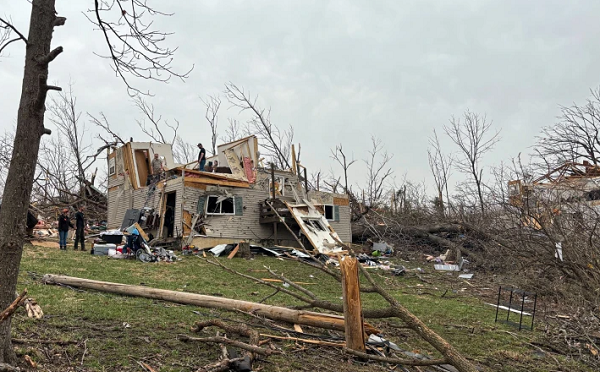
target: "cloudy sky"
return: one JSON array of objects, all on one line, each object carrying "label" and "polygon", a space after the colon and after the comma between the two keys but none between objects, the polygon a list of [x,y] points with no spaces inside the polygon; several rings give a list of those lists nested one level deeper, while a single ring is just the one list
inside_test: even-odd
[{"label": "cloudy sky", "polygon": [[[156,21],[161,30],[175,32],[166,45],[179,47],[174,64],[181,71],[196,66],[185,82],[174,80],[167,84],[130,81],[156,93],[151,100],[159,114],[181,121],[181,134],[191,142],[208,142],[209,131],[200,97],[223,92],[224,84],[230,81],[259,96],[259,105],[272,108],[272,121],[279,126],[294,126],[296,143],[302,143],[302,161],[311,170],[331,168],[330,149],[340,142],[357,159],[365,159],[372,135],[382,139],[388,151],[394,154],[393,167],[399,180],[406,173],[411,180],[431,182],[427,158],[428,138],[436,128],[440,133],[452,115],[459,115],[467,108],[486,115],[502,133],[502,140],[486,160],[491,165],[528,151],[541,127],[555,123],[559,105],[585,101],[590,89],[599,85],[600,45],[599,1],[513,0],[394,1],[258,0],[223,0],[174,1],[149,1],[174,16]],[[144,138],[134,121],[139,116],[122,83],[113,73],[107,61],[93,55],[107,53],[103,38],[82,14],[93,1],[57,0],[57,12],[68,19],[66,25],[55,30],[53,46],[63,45],[64,53],[51,64],[50,81],[64,87],[72,80],[81,112],[103,113],[124,137]],[[0,57],[0,131],[15,126],[22,78],[24,47],[14,42]],[[27,32],[30,6],[26,0],[1,0],[0,15],[11,17],[18,28]],[[219,120],[223,131],[228,119],[239,116],[224,100]],[[365,165],[356,163],[352,176],[360,184]],[[453,150],[444,138],[445,150]]]}]

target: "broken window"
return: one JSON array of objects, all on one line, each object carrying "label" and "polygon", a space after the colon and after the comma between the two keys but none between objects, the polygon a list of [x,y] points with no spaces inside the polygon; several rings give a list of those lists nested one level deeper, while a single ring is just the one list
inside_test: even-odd
[{"label": "broken window", "polygon": [[331,221],[335,220],[334,210],[334,206],[332,205],[324,205],[324,215],[327,220]]},{"label": "broken window", "polygon": [[233,197],[219,196],[215,195],[211,195],[207,197],[206,206],[206,213],[210,215],[216,215],[220,214],[227,215],[235,215],[235,205]]},{"label": "broken window", "polygon": [[325,227],[317,220],[308,220],[306,221],[307,225],[308,225],[314,228],[315,230],[320,231],[327,231]]}]

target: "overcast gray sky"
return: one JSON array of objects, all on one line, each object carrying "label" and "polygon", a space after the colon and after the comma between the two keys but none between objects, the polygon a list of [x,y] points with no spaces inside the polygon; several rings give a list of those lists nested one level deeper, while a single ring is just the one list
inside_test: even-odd
[{"label": "overcast gray sky", "polygon": [[[182,125],[181,132],[189,142],[209,142],[209,132],[199,97],[222,92],[224,83],[231,81],[259,96],[259,104],[272,108],[272,121],[279,126],[293,125],[297,142],[302,144],[302,161],[310,170],[331,168],[330,149],[340,142],[359,160],[366,157],[371,135],[381,138],[394,157],[392,165],[399,179],[405,172],[414,181],[430,180],[427,158],[428,138],[436,127],[440,134],[451,115],[459,115],[467,108],[487,115],[502,132],[502,139],[486,162],[491,165],[528,151],[541,127],[554,123],[559,112],[558,105],[585,101],[591,88],[599,85],[600,47],[598,43],[600,1],[513,0],[394,1],[322,0],[152,1],[159,9],[176,13],[158,22],[162,30],[176,32],[168,41],[169,46],[179,46],[175,63],[182,71],[194,64],[195,68],[186,82],[141,84],[157,94],[151,101],[164,117],[178,119]],[[93,55],[107,53],[103,38],[82,14],[94,1],[56,0],[59,15],[67,17],[67,24],[54,32],[53,46],[63,45],[65,52],[50,65],[50,81],[64,87],[72,80],[81,112],[104,112],[112,125],[128,138],[142,139],[134,120],[139,116],[120,80],[116,78],[107,61]],[[0,57],[0,131],[15,126],[24,61],[24,45],[13,43]],[[0,15],[11,16],[17,28],[27,32],[30,6],[26,0],[0,0]],[[223,131],[228,118],[238,115],[224,100],[220,121]],[[359,183],[364,171],[364,164],[356,164],[352,179]],[[445,138],[445,150],[453,150]]]}]

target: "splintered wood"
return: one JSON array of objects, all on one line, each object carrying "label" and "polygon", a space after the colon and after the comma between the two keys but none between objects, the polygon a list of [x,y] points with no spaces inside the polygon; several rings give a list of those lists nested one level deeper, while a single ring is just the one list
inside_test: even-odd
[{"label": "splintered wood", "polygon": [[340,265],[342,276],[342,285],[343,291],[345,327],[346,347],[353,350],[365,352],[365,335],[363,323],[362,309],[360,295],[360,289],[358,273],[358,262],[356,258],[348,256],[344,256],[340,261]]}]

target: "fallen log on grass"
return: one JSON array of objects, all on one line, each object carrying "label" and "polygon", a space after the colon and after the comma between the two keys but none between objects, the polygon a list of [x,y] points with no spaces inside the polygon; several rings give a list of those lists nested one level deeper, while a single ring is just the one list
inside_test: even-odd
[{"label": "fallen log on grass", "polygon": [[[48,274],[43,276],[43,282],[47,284],[61,284],[79,288],[83,288],[124,295],[148,298],[207,308],[213,308],[246,312],[265,317],[269,319],[333,330],[344,331],[345,327],[343,316],[291,309],[282,307],[251,302],[198,294],[152,288],[141,286],[121,284],[59,275]],[[366,334],[377,334],[382,332],[366,322],[364,326]]]}]

